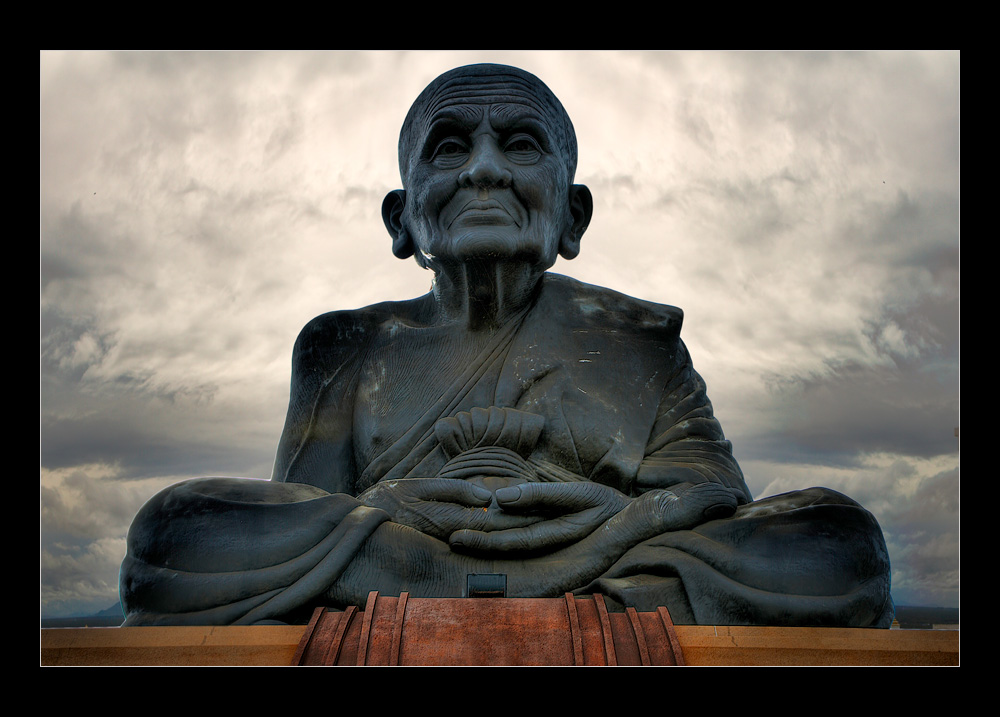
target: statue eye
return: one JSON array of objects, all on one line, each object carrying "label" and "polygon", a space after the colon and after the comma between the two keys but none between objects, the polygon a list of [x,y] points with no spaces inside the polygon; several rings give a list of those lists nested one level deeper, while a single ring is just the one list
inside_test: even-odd
[{"label": "statue eye", "polygon": [[435,149],[431,160],[437,165],[444,168],[451,168],[459,166],[464,163],[469,153],[469,149],[467,145],[459,139],[453,138],[448,138],[441,141]]},{"label": "statue eye", "polygon": [[447,140],[437,147],[436,155],[447,155],[463,153],[467,150],[463,145],[453,140]]},{"label": "statue eye", "polygon": [[527,135],[520,134],[512,137],[508,140],[504,147],[505,154],[513,161],[523,163],[531,163],[536,162],[540,159],[542,152],[538,144],[535,139]]},{"label": "statue eye", "polygon": [[451,137],[441,141],[434,149],[434,158],[443,157],[452,157],[458,154],[469,154],[469,148],[460,140]]}]

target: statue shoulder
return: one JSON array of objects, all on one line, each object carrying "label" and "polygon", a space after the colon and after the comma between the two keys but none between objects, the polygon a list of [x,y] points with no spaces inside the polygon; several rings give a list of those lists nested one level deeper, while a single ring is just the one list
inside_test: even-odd
[{"label": "statue shoulder", "polygon": [[352,492],[355,472],[353,466],[352,421],[355,389],[365,356],[389,323],[421,316],[424,299],[399,302],[386,302],[354,310],[333,311],[314,318],[300,331],[293,350],[289,405],[271,479],[281,482],[301,482],[318,486],[331,493]]},{"label": "statue shoulder", "polygon": [[425,309],[426,297],[412,300],[379,303],[358,309],[332,311],[318,316],[308,322],[299,333],[293,348],[293,367],[300,370],[307,367],[322,370],[336,370],[351,356],[363,352],[378,335],[387,322],[419,316]]},{"label": "statue shoulder", "polygon": [[637,333],[645,333],[678,339],[683,321],[683,310],[678,307],[646,301],[607,288],[589,284],[552,272],[546,274],[541,301],[552,302],[553,306],[560,306],[579,314],[580,318],[606,329],[614,329]]}]

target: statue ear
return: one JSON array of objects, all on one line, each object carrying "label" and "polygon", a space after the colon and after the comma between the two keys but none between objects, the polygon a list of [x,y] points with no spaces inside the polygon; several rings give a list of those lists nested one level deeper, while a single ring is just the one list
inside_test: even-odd
[{"label": "statue ear", "polygon": [[569,190],[569,206],[571,217],[571,222],[560,239],[559,254],[567,260],[575,258],[579,254],[581,237],[589,225],[593,212],[593,200],[590,190],[584,185],[572,185]]},{"label": "statue ear", "polygon": [[385,226],[392,238],[392,251],[397,258],[406,259],[412,256],[415,251],[415,246],[406,229],[403,222],[403,214],[406,198],[406,192],[400,189],[389,192],[383,201],[382,208],[382,215]]}]

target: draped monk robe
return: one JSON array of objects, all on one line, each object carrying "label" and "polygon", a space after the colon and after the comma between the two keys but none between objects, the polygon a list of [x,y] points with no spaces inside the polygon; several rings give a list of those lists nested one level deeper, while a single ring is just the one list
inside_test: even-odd
[{"label": "draped monk robe", "polygon": [[[730,489],[739,504],[734,517],[706,522],[690,530],[669,531],[571,571],[533,589],[541,596],[602,592],[614,602],[646,611],[665,604],[676,623],[887,626],[892,618],[887,550],[876,520],[855,501],[820,487],[754,502],[680,337],[681,310],[646,302],[550,273],[545,275],[533,306],[498,332],[476,358],[438,382],[427,380],[426,411],[396,410],[380,393],[400,397],[382,386],[407,359],[407,342],[420,341],[421,320],[433,305],[431,297],[324,315],[307,324],[295,346],[290,406],[271,481],[200,479],[173,485],[147,502],[133,522],[121,575],[121,593],[129,624],[247,624],[275,620],[304,620],[315,605],[363,604],[368,591],[413,590],[406,572],[423,579],[427,596],[458,596],[443,574],[453,556],[447,543],[391,522],[386,511],[366,506],[356,497],[382,480],[468,476],[478,462],[503,453],[527,481],[597,481],[632,497],[683,483],[715,483]],[[514,572],[514,562],[546,568],[544,557],[470,559],[471,572]],[[440,564],[441,586],[432,584]],[[516,580],[507,593],[520,596]]]}]

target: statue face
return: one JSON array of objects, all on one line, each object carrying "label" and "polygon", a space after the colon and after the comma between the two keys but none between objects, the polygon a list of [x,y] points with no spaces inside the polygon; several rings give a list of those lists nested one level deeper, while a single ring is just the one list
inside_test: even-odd
[{"label": "statue face", "polygon": [[554,265],[562,236],[572,221],[569,209],[569,179],[567,165],[558,148],[558,121],[539,109],[538,102],[518,102],[507,93],[502,102],[492,103],[488,100],[437,99],[433,109],[414,128],[413,151],[408,164],[403,222],[421,257],[421,263],[432,268],[449,263],[488,258],[529,262],[544,269]]}]

